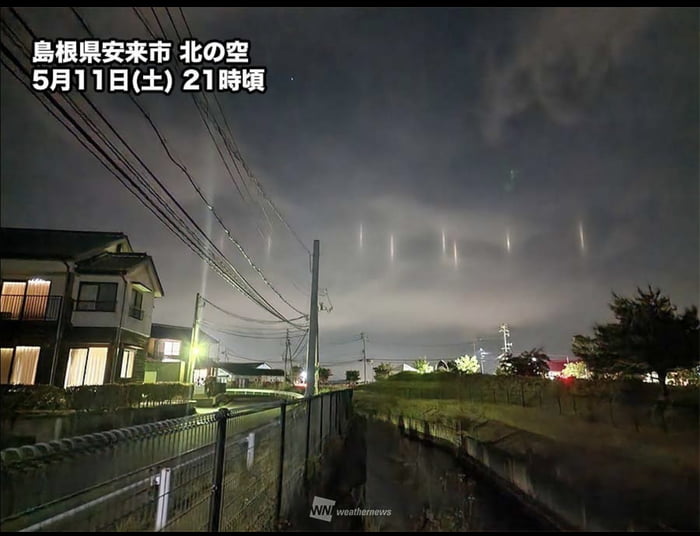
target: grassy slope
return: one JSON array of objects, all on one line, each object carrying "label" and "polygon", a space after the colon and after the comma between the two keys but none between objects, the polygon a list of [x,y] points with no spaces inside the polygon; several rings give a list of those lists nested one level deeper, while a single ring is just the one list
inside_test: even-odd
[{"label": "grassy slope", "polygon": [[[465,430],[471,436],[485,442],[496,443],[512,454],[537,458],[576,467],[589,474],[593,466],[596,473],[625,475],[622,484],[631,489],[642,489],[657,486],[659,479],[667,481],[695,482],[698,477],[698,419],[672,421],[666,431],[647,422],[637,429],[627,421],[614,425],[609,421],[591,422],[581,416],[561,415],[545,402],[527,408],[517,404],[496,403],[470,399],[466,392],[482,381],[475,377],[468,386],[464,379],[447,374],[435,374],[428,376],[404,375],[360,388],[355,392],[354,405],[361,413],[397,417],[401,415],[452,428]],[[697,403],[697,390],[676,393],[676,397],[687,403]],[[482,379],[489,385],[485,392],[501,381],[496,377]],[[617,413],[624,417],[623,410],[632,411],[626,406]],[[644,407],[650,402],[646,400],[638,403]]]}]

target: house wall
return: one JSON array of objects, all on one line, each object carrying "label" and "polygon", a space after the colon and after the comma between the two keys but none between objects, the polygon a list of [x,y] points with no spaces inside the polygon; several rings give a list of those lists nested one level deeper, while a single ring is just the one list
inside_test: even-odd
[{"label": "house wall", "polygon": [[[125,276],[102,274],[79,274],[74,271],[74,263],[51,260],[21,259],[3,259],[0,265],[0,277],[4,280],[29,280],[33,277],[51,281],[49,295],[63,297],[60,309],[64,321],[37,321],[0,319],[0,345],[4,347],[25,346],[37,346],[41,347],[35,379],[36,383],[50,383],[52,366],[56,365],[54,385],[64,386],[70,348],[96,346],[105,346],[109,348],[104,381],[144,381],[145,361],[154,305],[154,293],[139,290],[143,297],[141,307],[143,314],[140,320],[129,315],[134,284],[139,283],[148,288],[154,287],[153,274],[144,264]],[[80,282],[115,283],[117,287],[115,311],[76,311],[75,302],[79,298]],[[126,346],[136,349],[132,378],[125,380],[120,379],[122,352]],[[106,249],[111,252],[131,252],[127,239]],[[70,286],[65,297],[67,282]]]},{"label": "house wall", "polygon": [[124,316],[123,328],[130,331],[146,336],[150,336],[152,319],[155,302],[153,292],[141,292],[143,296],[142,307],[144,317],[140,320],[129,316],[129,310],[131,303],[132,292],[134,283],[140,283],[149,288],[153,286],[150,279],[150,274],[143,264],[126,276],[128,284],[126,299],[126,309]]},{"label": "house wall", "polygon": [[78,301],[81,283],[117,283],[116,305],[114,312],[100,311],[79,311],[74,309],[71,318],[71,325],[79,327],[115,327],[119,326],[119,319],[122,311],[123,303],[123,299],[124,283],[120,276],[110,275],[76,274],[72,295],[73,300]]},{"label": "house wall", "polygon": [[64,299],[56,310],[57,316],[55,320],[48,321],[42,320],[8,320],[0,319],[0,346],[5,347],[28,346],[39,346],[40,350],[35,379],[35,383],[50,384],[52,367],[60,314],[65,314],[64,307],[69,306],[65,300],[66,282],[68,278],[67,267],[63,262],[50,260],[14,259],[3,259],[0,265],[0,279],[5,280],[27,281],[36,278],[50,281],[49,296],[60,296]]},{"label": "house wall", "polygon": [[65,293],[66,275],[66,265],[60,261],[13,259],[3,259],[0,265],[0,277],[4,280],[28,280],[34,278],[38,278],[51,281],[51,285],[49,294],[61,296]]},{"label": "house wall", "polygon": [[[135,382],[142,382],[144,378],[147,338],[142,335],[122,330],[118,340],[119,352],[115,352],[117,341],[117,329],[110,327],[81,327],[71,326],[66,331],[61,349],[56,374],[56,385],[63,387],[65,380],[65,376],[71,348],[80,348],[96,346],[108,346],[108,352],[105,372],[104,383]],[[136,349],[133,371],[131,379],[121,379],[120,374],[124,347]]]}]

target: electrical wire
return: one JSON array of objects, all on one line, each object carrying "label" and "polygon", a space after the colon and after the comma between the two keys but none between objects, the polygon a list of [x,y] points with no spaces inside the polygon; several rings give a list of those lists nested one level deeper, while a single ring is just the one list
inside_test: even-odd
[{"label": "electrical wire", "polygon": [[[251,295],[236,281],[228,273],[227,275],[209,253],[183,232],[181,218],[178,223],[172,219],[172,209],[168,215],[162,206],[158,207],[158,202],[163,206],[163,199],[159,196],[155,195],[157,202],[139,187],[133,180],[77,122],[62,106],[53,95],[47,93],[45,97],[54,107],[70,124],[72,128],[68,128],[66,121],[58,120],[94,156],[134,195],[143,196],[150,205],[149,207],[140,196],[139,201],[146,205],[168,229],[175,233],[180,239],[201,257],[225,280],[259,305],[267,309],[264,304]],[[4,44],[2,50],[15,68],[29,78],[29,73],[19,60]],[[26,31],[36,40],[35,34],[16,10],[10,8],[11,13],[18,19]],[[119,136],[115,130],[86,96],[82,95],[108,126]],[[37,93],[31,92],[39,101],[54,117],[58,118]],[[268,309],[270,313],[282,320],[287,321],[284,317],[273,309]],[[15,77],[19,77],[5,60],[3,64]],[[167,192],[156,176],[151,173],[157,184]],[[179,203],[170,196],[172,201],[187,215]],[[22,41],[15,34],[15,44]],[[26,89],[31,90],[28,85],[20,79]],[[199,232],[207,238],[202,229],[198,228]],[[5,30],[11,30],[8,25],[4,24]],[[130,149],[122,137],[121,141]],[[144,184],[143,175],[139,180]],[[191,235],[191,228],[186,228]],[[89,149],[85,142],[89,143]],[[140,163],[146,168],[142,161]],[[225,258],[219,250],[220,255]]]},{"label": "electrical wire", "polygon": [[[252,318],[240,315],[227,310],[217,305],[208,299],[200,295],[200,299],[214,308],[219,311],[231,317],[241,320],[255,323],[266,324],[275,324],[286,323],[279,320],[265,320]],[[308,318],[306,314],[295,318],[289,319],[291,321],[295,321]]]},{"label": "electrical wire", "polygon": [[[304,313],[289,302],[272,284],[262,271],[253,261],[236,238],[232,234],[216,211],[212,204],[203,193],[201,188],[180,160],[176,159],[160,130],[150,116],[133,95],[129,93],[129,98],[146,120],[156,135],[166,154],[173,164],[184,174],[195,191],[221,227],[229,240],[233,243],[241,254],[262,280],[283,302],[296,312],[303,315]],[[70,7],[72,11],[90,37],[97,38],[76,8]],[[262,300],[263,298],[243,276],[239,274],[242,280],[246,282],[251,291],[257,293]],[[190,216],[189,221],[196,226],[198,226]],[[139,159],[140,163],[146,168],[145,164]],[[124,140],[120,138],[123,143],[128,146]],[[163,28],[158,19],[159,27]]]},{"label": "electrical wire", "polygon": [[[225,129],[226,135],[222,134],[222,138],[227,147],[240,162],[249,177],[256,187],[258,191],[290,233],[308,254],[312,255],[310,250],[301,239],[298,234],[281,213],[273,201],[265,192],[260,182],[250,169],[242,155],[236,142],[232,131],[229,126],[222,108],[220,102],[216,99],[219,108],[225,123]],[[183,10],[180,7],[180,12],[189,34],[192,39],[192,33]],[[231,146],[229,148],[229,141]]]}]

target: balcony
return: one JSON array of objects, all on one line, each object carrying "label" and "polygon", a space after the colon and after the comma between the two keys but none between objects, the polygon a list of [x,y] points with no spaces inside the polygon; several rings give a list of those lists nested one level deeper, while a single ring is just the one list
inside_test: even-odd
[{"label": "balcony", "polygon": [[57,321],[60,315],[63,297],[42,295],[37,296],[25,295],[13,295],[3,294],[0,298],[0,320],[27,321]]},{"label": "balcony", "polygon": [[129,310],[129,316],[136,319],[141,320],[143,319],[144,313],[143,309],[138,308],[134,307],[130,307]]}]

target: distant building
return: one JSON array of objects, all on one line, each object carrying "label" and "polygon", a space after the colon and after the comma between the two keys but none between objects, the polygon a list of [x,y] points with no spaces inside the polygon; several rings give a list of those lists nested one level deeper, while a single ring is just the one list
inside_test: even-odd
[{"label": "distant building", "polygon": [[[190,348],[192,336],[192,327],[185,327],[154,323],[151,328],[151,335],[148,341],[145,382],[189,382],[193,380],[185,377],[188,361],[190,357]],[[201,367],[197,367],[197,362],[201,363],[211,360],[218,360],[219,342],[200,329],[198,337],[198,349],[195,358],[195,383],[205,381],[207,374]]]},{"label": "distant building", "polygon": [[142,381],[144,376],[145,350],[151,330],[151,318],[155,299],[163,296],[163,289],[151,257],[145,253],[134,252],[126,235],[118,232],[98,232],[11,228],[0,228],[2,250],[0,312],[0,384],[50,384],[63,387],[109,383]]},{"label": "distant building", "polygon": [[254,363],[234,363],[221,362],[212,364],[216,371],[215,375],[220,382],[226,382],[230,387],[237,388],[262,388],[271,384],[280,383],[284,381],[284,371],[281,369],[274,369],[268,364],[264,362]]}]

